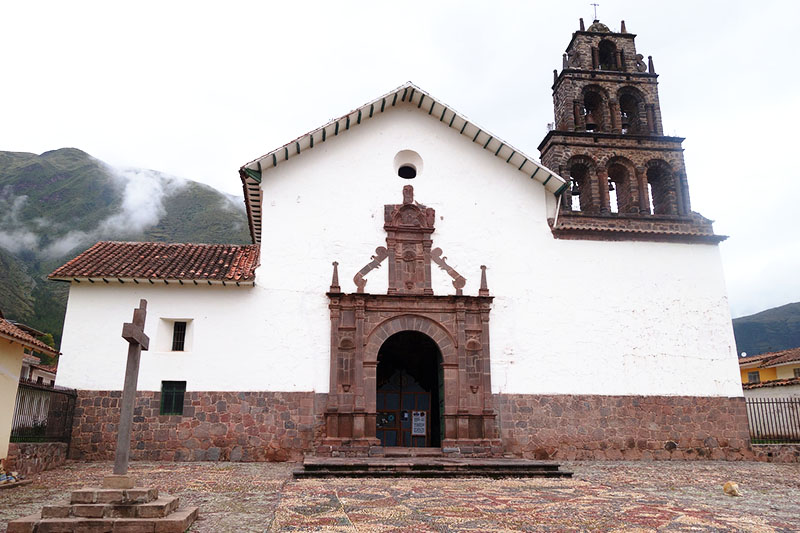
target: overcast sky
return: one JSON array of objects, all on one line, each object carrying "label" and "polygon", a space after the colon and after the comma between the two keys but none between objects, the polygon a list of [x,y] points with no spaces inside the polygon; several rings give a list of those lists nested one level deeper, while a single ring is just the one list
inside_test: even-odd
[{"label": "overcast sky", "polygon": [[[0,45],[3,77],[0,86],[0,150],[41,152],[62,147],[77,147],[113,165],[148,168],[204,182],[235,195],[242,191],[237,172],[239,166],[410,80],[488,130],[533,156],[553,117],[551,77],[581,16],[589,26],[593,17],[591,1],[465,2],[207,2],[145,1],[128,2],[4,2],[0,10]],[[800,102],[798,46],[792,36],[800,22],[800,4],[794,1],[599,1],[598,17],[616,32],[622,19],[636,37],[637,52],[653,56],[657,73],[665,134],[682,136],[693,209],[714,220],[716,232],[732,236],[721,245],[733,316],[800,300],[800,247],[797,236],[800,184],[797,161]]]}]

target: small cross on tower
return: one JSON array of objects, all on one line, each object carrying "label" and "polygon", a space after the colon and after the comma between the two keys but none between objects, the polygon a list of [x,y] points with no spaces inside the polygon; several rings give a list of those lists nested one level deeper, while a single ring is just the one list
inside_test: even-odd
[{"label": "small cross on tower", "polygon": [[589,4],[592,5],[594,9],[594,19],[595,21],[598,20],[597,17],[597,7],[600,5],[597,3],[593,3]]},{"label": "small cross on tower", "polygon": [[139,307],[134,310],[132,323],[123,323],[122,336],[129,344],[121,407],[120,420],[118,427],[117,443],[113,475],[104,477],[104,487],[111,488],[132,488],[134,484],[133,480],[128,474],[128,466],[131,441],[131,433],[141,351],[149,348],[149,338],[144,332],[147,301],[141,298]]}]

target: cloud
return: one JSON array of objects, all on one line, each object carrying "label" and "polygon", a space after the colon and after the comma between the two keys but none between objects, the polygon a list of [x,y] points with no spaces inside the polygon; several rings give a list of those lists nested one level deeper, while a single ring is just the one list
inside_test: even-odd
[{"label": "cloud", "polygon": [[52,258],[60,257],[80,246],[91,244],[99,240],[137,234],[157,224],[167,211],[164,205],[165,198],[175,193],[187,185],[188,180],[145,169],[106,167],[109,173],[124,186],[122,203],[117,212],[99,223],[97,227],[89,231],[72,230],[45,248],[42,252],[45,256]]},{"label": "cloud", "polygon": [[187,180],[150,170],[127,168],[116,169],[110,166],[109,169],[115,177],[125,183],[121,210],[101,223],[98,229],[105,234],[120,233],[138,233],[157,224],[166,211],[164,205],[164,199],[186,186]]},{"label": "cloud", "polygon": [[23,250],[28,250],[35,249],[39,243],[39,237],[28,229],[19,221],[19,217],[24,206],[28,199],[27,195],[14,196],[10,187],[5,187],[0,192],[0,236],[0,246],[14,253],[17,253]]}]

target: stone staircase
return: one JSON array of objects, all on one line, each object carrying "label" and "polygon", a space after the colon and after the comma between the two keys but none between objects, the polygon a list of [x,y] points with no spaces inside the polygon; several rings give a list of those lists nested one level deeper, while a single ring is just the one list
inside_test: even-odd
[{"label": "stone staircase", "polygon": [[373,477],[397,478],[401,477],[432,478],[483,477],[500,478],[545,477],[552,478],[571,477],[573,472],[561,471],[559,463],[525,460],[521,459],[485,458],[459,458],[428,456],[399,456],[401,457],[333,458],[324,458],[308,457],[304,460],[302,467],[293,471],[294,478],[350,478]]},{"label": "stone staircase", "polygon": [[104,533],[183,533],[197,517],[197,507],[179,509],[179,498],[168,495],[159,495],[158,489],[136,487],[131,489],[88,488],[72,491],[69,504],[44,506],[40,515],[33,515],[9,522],[7,533],[77,533],[81,532]]}]

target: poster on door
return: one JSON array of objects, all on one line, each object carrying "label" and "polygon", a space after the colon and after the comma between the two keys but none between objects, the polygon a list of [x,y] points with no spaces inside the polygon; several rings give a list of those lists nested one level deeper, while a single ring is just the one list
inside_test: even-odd
[{"label": "poster on door", "polygon": [[426,411],[412,411],[412,436],[426,436],[427,433],[426,428]]}]

